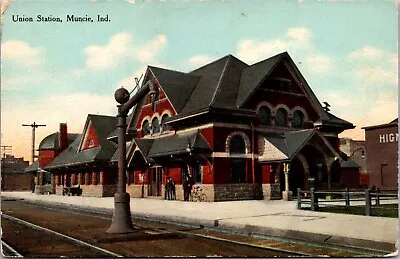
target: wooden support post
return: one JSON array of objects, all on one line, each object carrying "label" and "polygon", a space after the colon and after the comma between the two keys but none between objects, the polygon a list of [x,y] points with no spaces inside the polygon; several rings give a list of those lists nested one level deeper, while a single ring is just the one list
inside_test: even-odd
[{"label": "wooden support post", "polygon": [[371,190],[367,189],[365,191],[365,215],[367,216],[371,216],[371,200],[370,191]]},{"label": "wooden support post", "polygon": [[380,190],[381,189],[377,188],[376,195],[376,205],[379,206],[380,204],[380,200],[379,193],[380,195]]},{"label": "wooden support post", "polygon": [[299,188],[297,188],[297,209],[301,209],[301,192],[300,194],[301,189]]},{"label": "wooden support post", "polygon": [[316,189],[312,188],[310,189],[311,195],[311,211],[317,211],[318,209],[318,198],[316,197],[315,190]]},{"label": "wooden support post", "polygon": [[350,195],[349,190],[350,189],[346,188],[345,198],[346,206],[350,206]]}]

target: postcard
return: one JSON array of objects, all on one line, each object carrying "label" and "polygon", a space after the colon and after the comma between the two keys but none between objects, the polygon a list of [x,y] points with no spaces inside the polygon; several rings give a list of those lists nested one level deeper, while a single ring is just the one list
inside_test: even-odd
[{"label": "postcard", "polygon": [[182,0],[68,1],[62,0],[14,1],[4,0],[1,4],[1,143],[2,251],[5,256],[43,257],[54,256],[112,257],[183,256],[257,257],[322,256],[380,256],[397,254],[398,224],[398,108],[397,0],[378,1]]}]

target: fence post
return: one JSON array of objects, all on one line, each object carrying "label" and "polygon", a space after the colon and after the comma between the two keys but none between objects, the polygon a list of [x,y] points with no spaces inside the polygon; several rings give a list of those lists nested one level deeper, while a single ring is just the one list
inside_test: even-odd
[{"label": "fence post", "polygon": [[297,209],[301,209],[301,195],[300,190],[301,192],[300,188],[297,188]]},{"label": "fence post", "polygon": [[350,206],[350,197],[349,188],[344,189],[346,190],[345,196],[345,200],[346,206]]},{"label": "fence post", "polygon": [[318,199],[315,193],[315,189],[313,188],[310,189],[311,195],[310,193],[311,197],[310,196],[311,200],[311,211],[317,211],[318,209]]},{"label": "fence post", "polygon": [[371,200],[370,191],[371,190],[367,189],[365,191],[365,214],[366,216],[370,216],[371,214]]},{"label": "fence post", "polygon": [[380,190],[381,189],[377,188],[376,195],[376,205],[379,206],[380,204],[380,195],[379,197]]}]

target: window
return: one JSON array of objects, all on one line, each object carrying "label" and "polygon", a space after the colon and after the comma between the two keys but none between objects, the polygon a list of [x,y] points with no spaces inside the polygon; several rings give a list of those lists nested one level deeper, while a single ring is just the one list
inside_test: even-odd
[{"label": "window", "polygon": [[169,131],[169,127],[165,122],[169,117],[169,115],[168,114],[164,114],[161,119],[161,122],[162,132]]},{"label": "window", "polygon": [[157,117],[155,117],[154,119],[153,117],[152,124],[152,133],[155,134],[160,133],[160,126],[159,121]]},{"label": "window", "polygon": [[145,120],[142,125],[142,129],[143,135],[147,135],[150,134],[150,128],[149,121],[147,120]]},{"label": "window", "polygon": [[266,106],[261,106],[259,110],[259,116],[261,125],[271,125],[271,110]]},{"label": "window", "polygon": [[299,112],[298,110],[294,112],[292,120],[292,126],[296,128],[303,128],[304,124],[304,115],[300,110]]},{"label": "window", "polygon": [[[245,175],[246,159],[244,158],[232,158],[230,159],[231,165],[231,172],[230,170],[232,183],[244,183],[245,181]],[[238,135],[236,135],[231,138],[229,145],[230,145],[230,154],[245,154],[246,151],[245,146],[245,142],[242,136]]]},{"label": "window", "polygon": [[230,153],[235,153],[244,154],[245,152],[245,143],[243,139],[240,135],[236,135],[232,137],[230,141]]},{"label": "window", "polygon": [[276,126],[287,127],[287,111],[285,109],[281,108],[279,108],[276,113]]}]

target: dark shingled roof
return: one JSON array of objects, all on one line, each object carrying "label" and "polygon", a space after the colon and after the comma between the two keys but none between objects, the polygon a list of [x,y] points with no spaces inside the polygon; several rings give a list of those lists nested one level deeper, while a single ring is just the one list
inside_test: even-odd
[{"label": "dark shingled roof", "polygon": [[181,111],[188,100],[194,88],[199,80],[199,76],[192,75],[176,71],[170,70],[149,66],[150,70],[157,79],[169,100],[174,108],[178,113]]},{"label": "dark shingled roof", "polygon": [[151,72],[160,84],[177,113],[178,114],[168,119],[170,122],[181,119],[188,115],[203,112],[214,111],[218,109],[224,109],[231,112],[235,109],[243,110],[242,108],[249,99],[261,85],[264,80],[275,69],[277,65],[284,61],[295,70],[296,76],[303,86],[304,93],[309,96],[312,105],[320,117],[321,125],[335,128],[339,131],[354,128],[354,125],[327,112],[325,112],[315,95],[291,58],[287,52],[284,52],[257,63],[250,66],[230,54],[226,56],[188,73],[184,73],[151,66],[148,67],[147,74]]},{"label": "dark shingled roof", "polygon": [[287,53],[285,52],[274,56],[265,60],[252,65],[244,69],[241,76],[240,81],[239,89],[236,101],[236,106],[239,107],[244,104],[246,100],[258,87],[262,83],[264,79],[276,66]]},{"label": "dark shingled roof", "polygon": [[[46,150],[50,149],[52,150],[56,149],[60,149],[59,142],[59,137],[60,133],[58,132],[51,134],[44,138],[39,145],[38,151],[39,150]],[[79,134],[72,133],[68,133],[68,144],[72,143],[72,142],[76,137]]]},{"label": "dark shingled roof", "polygon": [[36,160],[36,161],[24,169],[24,172],[36,172],[38,170],[39,160]]},{"label": "dark shingled roof", "polygon": [[352,129],[356,127],[351,123],[336,116],[329,112],[326,112],[327,116],[328,114],[328,119],[326,120],[322,120],[323,124],[323,125],[338,126],[348,129]]},{"label": "dark shingled roof", "polygon": [[188,101],[182,111],[182,114],[186,114],[209,107],[228,108],[236,108],[235,99],[236,101],[237,94],[241,71],[249,66],[232,55],[228,55],[222,58],[204,66],[189,73],[191,75],[199,76],[200,78]]},{"label": "dark shingled roof", "polygon": [[192,131],[165,137],[153,139],[134,139],[135,144],[138,148],[146,160],[147,161],[153,161],[154,158],[166,156],[186,153],[200,151],[211,151],[209,144],[198,130],[194,130]]},{"label": "dark shingled roof", "polygon": [[85,132],[87,129],[90,120],[91,121],[98,139],[100,146],[83,150],[79,150],[82,142],[83,135],[81,135],[75,139],[73,143],[64,151],[60,154],[51,162],[44,168],[48,169],[71,165],[76,165],[84,163],[89,163],[97,161],[110,161],[115,152],[117,148],[116,144],[108,140],[107,141],[107,136],[115,129],[117,121],[116,117],[89,114],[85,126]]},{"label": "dark shingled roof", "polygon": [[315,133],[317,131],[313,129],[307,129],[305,130],[294,131],[286,132],[281,134],[275,133],[265,133],[264,136],[267,140],[277,148],[283,153],[290,159],[292,159],[309,140]]}]

